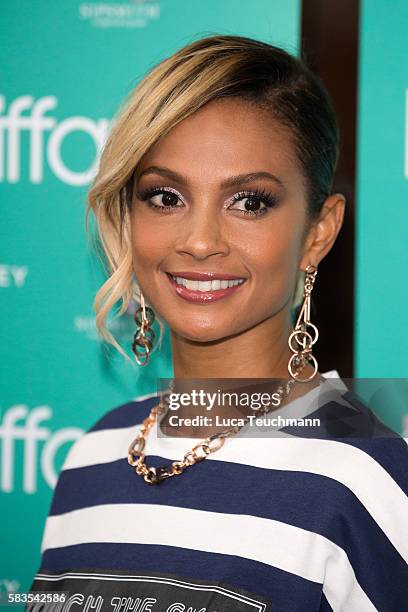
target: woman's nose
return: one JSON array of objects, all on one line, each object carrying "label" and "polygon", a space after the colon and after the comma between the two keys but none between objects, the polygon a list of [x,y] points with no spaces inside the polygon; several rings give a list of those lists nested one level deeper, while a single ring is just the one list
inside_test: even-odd
[{"label": "woman's nose", "polygon": [[226,234],[226,229],[220,212],[216,213],[213,208],[208,207],[204,207],[200,210],[191,211],[187,218],[183,219],[176,247],[177,252],[182,253],[186,253],[197,259],[203,259],[215,254],[227,255],[229,253],[228,238]]}]

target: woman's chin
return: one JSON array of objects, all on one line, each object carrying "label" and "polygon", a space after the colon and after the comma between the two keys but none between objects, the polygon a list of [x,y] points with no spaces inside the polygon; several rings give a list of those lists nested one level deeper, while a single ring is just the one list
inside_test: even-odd
[{"label": "woman's chin", "polygon": [[205,343],[221,341],[231,334],[231,329],[220,329],[219,326],[214,326],[210,328],[188,327],[187,325],[180,329],[172,328],[172,332],[177,336],[187,341],[199,343]]}]

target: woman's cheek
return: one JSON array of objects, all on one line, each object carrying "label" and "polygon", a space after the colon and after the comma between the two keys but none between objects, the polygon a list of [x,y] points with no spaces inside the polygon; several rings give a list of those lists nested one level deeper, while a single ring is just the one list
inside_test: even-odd
[{"label": "woman's cheek", "polygon": [[260,241],[256,252],[253,251],[251,255],[252,264],[251,266],[257,279],[259,289],[268,296],[266,300],[279,306],[284,305],[288,299],[293,289],[298,273],[298,260],[299,254],[294,237],[290,238],[282,232],[277,232],[272,241],[269,235],[269,241],[264,243]]}]

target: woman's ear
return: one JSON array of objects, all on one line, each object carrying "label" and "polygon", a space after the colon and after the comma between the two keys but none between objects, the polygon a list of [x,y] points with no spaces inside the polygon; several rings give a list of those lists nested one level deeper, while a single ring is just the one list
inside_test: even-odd
[{"label": "woman's ear", "polygon": [[322,209],[318,218],[312,225],[309,231],[306,239],[300,264],[300,269],[305,270],[309,264],[317,266],[331,249],[341,228],[343,221],[346,201],[344,195],[338,193],[330,195],[324,202]]}]

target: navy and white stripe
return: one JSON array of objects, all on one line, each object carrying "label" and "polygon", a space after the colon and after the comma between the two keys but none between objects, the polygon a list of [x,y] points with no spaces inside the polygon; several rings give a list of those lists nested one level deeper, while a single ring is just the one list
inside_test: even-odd
[{"label": "navy and white stripe", "polygon": [[[156,572],[205,581],[218,581],[265,598],[272,603],[272,611],[293,612],[327,610],[354,612],[375,611],[402,612],[408,603],[408,485],[407,470],[408,446],[401,437],[329,439],[293,436],[286,432],[275,438],[229,438],[221,449],[183,473],[157,486],[148,486],[127,463],[127,449],[142,421],[157,402],[156,394],[152,394],[118,407],[103,416],[69,451],[56,487],[41,546],[42,560],[36,579],[51,580],[50,575],[67,570],[96,569]],[[157,437],[157,426],[149,436],[146,449],[150,466],[181,458],[198,439]],[[318,412],[323,414],[325,405],[321,405]]]}]

